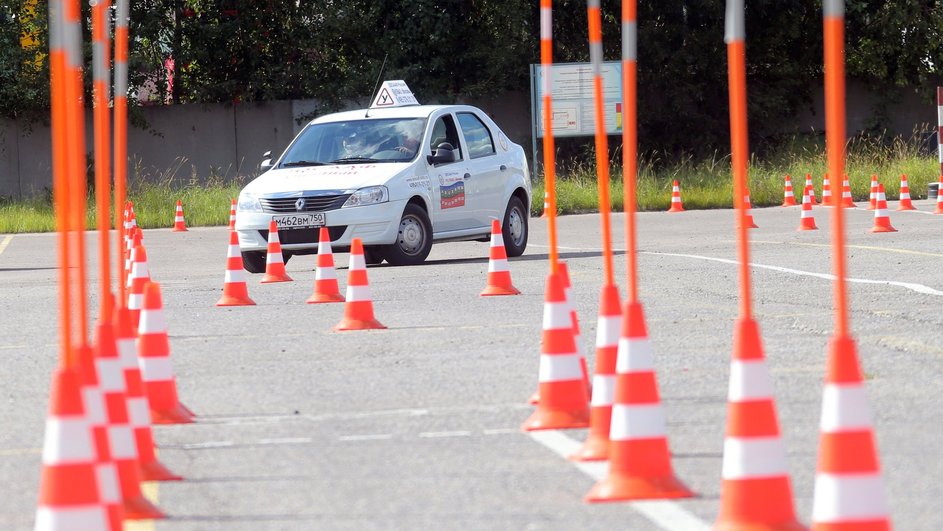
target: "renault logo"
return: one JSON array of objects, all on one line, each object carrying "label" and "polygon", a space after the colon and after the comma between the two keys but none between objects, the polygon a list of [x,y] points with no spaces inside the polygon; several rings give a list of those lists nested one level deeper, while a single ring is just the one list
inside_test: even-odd
[{"label": "renault logo", "polygon": [[300,198],[295,202],[295,206],[297,211],[302,211],[304,208],[305,204],[305,200],[304,198]]}]

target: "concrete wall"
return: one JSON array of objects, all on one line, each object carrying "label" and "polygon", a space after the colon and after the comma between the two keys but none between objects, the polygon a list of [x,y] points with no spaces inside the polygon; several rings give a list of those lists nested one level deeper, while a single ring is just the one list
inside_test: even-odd
[{"label": "concrete wall", "polygon": [[[128,142],[131,178],[136,170],[145,178],[157,181],[173,180],[181,184],[195,178],[201,182],[213,174],[228,179],[254,176],[264,151],[281,152],[306,122],[298,117],[317,115],[317,102],[306,100],[234,105],[184,105],[145,107],[137,110],[148,124],[148,128],[130,127]],[[0,197],[21,197],[41,194],[51,186],[50,129],[44,124],[25,125],[14,121],[0,119]],[[482,108],[505,130],[511,140],[520,144],[529,152],[531,148],[530,95],[525,92],[505,94],[497,98],[463,101]],[[933,95],[901,92],[901,101],[891,109],[892,133],[909,135],[917,124],[935,124],[936,116]],[[862,129],[871,115],[875,98],[863,85],[850,83],[848,87],[848,131],[853,132]],[[770,127],[770,130],[803,132],[824,131],[822,91],[819,87],[814,103],[791,123]],[[92,154],[91,113],[87,113],[87,153]]]}]

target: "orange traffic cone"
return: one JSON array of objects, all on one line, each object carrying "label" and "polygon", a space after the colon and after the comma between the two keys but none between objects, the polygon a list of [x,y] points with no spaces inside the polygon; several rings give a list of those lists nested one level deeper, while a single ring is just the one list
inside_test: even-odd
[{"label": "orange traffic cone", "polygon": [[791,177],[788,175],[785,176],[784,193],[784,201],[781,207],[797,206],[791,181]]},{"label": "orange traffic cone", "polygon": [[680,194],[680,188],[678,180],[673,180],[671,199],[671,204],[668,212],[682,212],[684,211]]},{"label": "orange traffic cone", "polygon": [[899,211],[916,210],[912,203],[912,201],[909,192],[909,183],[905,174],[901,174],[900,190],[899,195],[899,204],[896,210]]},{"label": "orange traffic cone", "polygon": [[277,223],[273,219],[269,225],[267,253],[266,260],[266,271],[260,283],[270,283],[291,281],[293,280],[286,272],[280,243],[278,233]]},{"label": "orange traffic cone", "polygon": [[869,203],[868,210],[875,210],[877,207],[877,196],[878,182],[876,174],[873,174],[871,180],[870,186]]},{"label": "orange traffic cone", "polygon": [[522,424],[522,429],[527,431],[549,429],[583,428],[588,426],[589,417],[588,398],[584,376],[573,335],[572,322],[564,292],[563,281],[559,273],[551,273],[547,280],[543,319],[543,332],[539,370],[539,401],[536,411]]},{"label": "orange traffic cone", "polygon": [[101,502],[95,464],[96,456],[92,433],[84,412],[80,388],[80,378],[77,371],[60,367],[53,374],[43,450],[38,504],[34,530],[39,531],[84,530],[93,531],[115,530]]},{"label": "orange traffic cone", "polygon": [[874,530],[891,530],[891,525],[872,426],[871,413],[864,387],[855,341],[848,337],[836,337],[830,342],[821,418],[818,460],[814,491],[811,529],[822,531],[861,529]]},{"label": "orange traffic cone", "polygon": [[128,291],[128,302],[127,306],[130,312],[132,326],[137,327],[139,322],[141,310],[143,307],[143,297],[145,285],[151,281],[147,259],[146,251],[143,245],[138,244],[134,249],[130,272],[127,283]]},{"label": "orange traffic cone", "polygon": [[941,175],[939,181],[936,207],[934,213],[935,214],[943,214],[943,175]]},{"label": "orange traffic cone", "polygon": [[139,365],[144,389],[147,396],[153,422],[157,424],[173,424],[192,423],[195,415],[178,400],[176,384],[170,356],[170,349],[159,284],[152,282],[146,286],[138,334]]},{"label": "orange traffic cone", "polygon": [[801,213],[800,224],[796,231],[815,230],[819,230],[815,223],[814,216],[812,212],[811,195],[811,186],[807,186],[804,193]]},{"label": "orange traffic cone", "polygon": [[231,229],[227,257],[227,268],[225,274],[223,294],[215,306],[230,306],[253,305],[257,304],[250,298],[249,298],[237,232]]},{"label": "orange traffic cone", "polygon": [[752,207],[751,205],[749,192],[748,190],[743,200],[744,202],[744,212],[743,216],[746,223],[747,228],[760,228],[756,224],[753,217],[751,213]]},{"label": "orange traffic cone", "polygon": [[728,396],[728,407],[722,473],[720,514],[714,528],[718,531],[754,529],[773,530],[805,530],[795,517],[791,482],[788,474],[785,449],[779,427],[770,379],[757,324],[753,319],[741,318],[736,323]]},{"label": "orange traffic cone", "polygon": [[229,221],[229,230],[235,230],[236,218],[236,198],[231,198],[231,207]]},{"label": "orange traffic cone", "polygon": [[139,462],[141,479],[145,481],[158,481],[181,480],[182,477],[173,473],[157,460],[154,450],[150,411],[141,376],[134,330],[131,325],[130,315],[127,308],[118,308],[116,313],[117,345],[127,389],[127,405]]},{"label": "orange traffic cone", "polygon": [[545,190],[544,198],[544,202],[543,211],[540,217],[545,218],[549,216],[548,211],[550,210],[549,197],[549,192]]},{"label": "orange traffic cone", "polygon": [[897,232],[897,230],[891,225],[887,208],[887,203],[883,184],[879,184],[878,187],[876,197],[876,207],[875,212],[874,225],[870,232]]},{"label": "orange traffic cone", "polygon": [[176,204],[175,221],[174,226],[171,232],[178,232],[187,231],[184,218],[182,204],[181,200],[177,200]]},{"label": "orange traffic cone", "polygon": [[595,484],[584,499],[589,502],[603,502],[625,500],[684,498],[695,496],[674,474],[671,463],[664,415],[660,400],[654,367],[651,342],[648,336],[643,309],[641,303],[629,301],[625,306],[616,364],[617,369],[609,444],[609,469],[607,477]]},{"label": "orange traffic cone", "polygon": [[329,230],[322,226],[319,232],[319,239],[316,274],[313,294],[305,301],[310,304],[319,303],[344,302],[344,296],[340,294],[335,270]]},{"label": "orange traffic cone", "polygon": [[569,458],[580,461],[606,460],[609,452],[609,438],[616,377],[616,363],[622,318],[619,294],[616,285],[605,285],[601,291],[596,340],[596,364],[592,388],[590,407],[590,423],[588,436],[582,447]]},{"label": "orange traffic cone", "polygon": [[99,499],[103,505],[109,522],[112,529],[121,529],[121,522],[124,516],[118,472],[112,455],[108,421],[105,401],[96,370],[93,347],[86,344],[76,348],[78,363],[77,368],[80,381],[80,391],[87,422],[91,430],[96,455],[95,470],[98,481]]},{"label": "orange traffic cone", "polygon": [[387,328],[375,319],[370,291],[362,242],[361,238],[354,238],[351,243],[348,271],[348,279],[346,291],[346,300],[343,319],[333,329],[338,331],[372,329],[383,329]]},{"label": "orange traffic cone", "polygon": [[823,206],[832,206],[833,202],[829,176],[826,172],[823,177],[822,205]]},{"label": "orange traffic cone", "polygon": [[128,399],[122,361],[119,356],[113,323],[106,320],[97,325],[97,338],[95,366],[99,379],[107,420],[107,437],[110,444],[110,450],[117,472],[123,504],[124,518],[132,520],[165,518],[164,514],[143,496],[140,487],[141,478],[138,455],[128,409]]},{"label": "orange traffic cone", "polygon": [[810,201],[813,206],[817,205],[818,203],[816,200],[814,189],[814,185],[812,181],[811,174],[807,173],[806,177],[805,188],[811,187],[810,194]]},{"label": "orange traffic cone", "polygon": [[480,294],[480,296],[517,295],[521,292],[512,285],[507,256],[502,234],[501,223],[497,220],[492,220],[492,229],[491,242],[489,252],[489,263],[486,288]]},{"label": "orange traffic cone", "polygon": [[140,228],[131,227],[126,242],[125,257],[125,267],[124,269],[126,277],[122,280],[127,288],[131,288],[131,284],[130,280],[132,271],[134,247],[143,244]]},{"label": "orange traffic cone", "polygon": [[855,208],[856,206],[853,199],[850,188],[849,180],[847,175],[845,175],[843,180],[842,187],[841,206],[844,208]]}]

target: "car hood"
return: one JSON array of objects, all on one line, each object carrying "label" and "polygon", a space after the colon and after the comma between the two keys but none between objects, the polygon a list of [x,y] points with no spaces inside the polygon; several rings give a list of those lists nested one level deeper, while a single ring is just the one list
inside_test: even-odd
[{"label": "car hood", "polygon": [[402,172],[407,165],[402,163],[383,163],[379,164],[361,164],[333,165],[276,169],[272,169],[261,175],[247,185],[243,191],[257,196],[275,193],[326,190],[351,191],[369,186],[386,184],[391,178]]}]

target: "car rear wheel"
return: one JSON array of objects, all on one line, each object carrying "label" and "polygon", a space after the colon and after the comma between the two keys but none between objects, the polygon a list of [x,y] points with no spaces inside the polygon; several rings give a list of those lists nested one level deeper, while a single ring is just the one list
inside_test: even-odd
[{"label": "car rear wheel", "polygon": [[528,237],[528,216],[523,203],[518,197],[512,196],[509,200],[502,227],[502,236],[505,244],[506,254],[510,257],[516,257],[522,255],[526,248]]},{"label": "car rear wheel", "polygon": [[384,249],[385,259],[392,265],[414,265],[422,263],[429,254],[432,244],[432,227],[426,211],[416,204],[411,203],[406,205],[400,223],[396,242]]},{"label": "car rear wheel", "polygon": [[261,251],[246,251],[241,252],[243,265],[244,269],[250,273],[264,273],[266,266],[266,253]]}]

